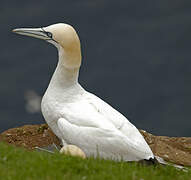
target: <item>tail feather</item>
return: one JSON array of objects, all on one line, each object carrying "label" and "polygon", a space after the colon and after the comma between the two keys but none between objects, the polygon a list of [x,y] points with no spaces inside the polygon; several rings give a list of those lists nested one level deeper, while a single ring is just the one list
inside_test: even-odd
[{"label": "tail feather", "polygon": [[162,158],[158,156],[153,157],[155,158],[151,158],[147,160],[148,159],[145,159],[138,162],[144,165],[158,165],[156,164],[160,165],[158,164],[162,165],[167,166],[172,166],[176,168],[177,169],[182,170],[186,172],[189,170],[185,167],[180,165],[179,165],[171,163],[170,163],[166,161]]},{"label": "tail feather", "polygon": [[154,157],[155,158],[145,159],[138,161],[140,163],[144,165],[156,165],[161,163]]}]

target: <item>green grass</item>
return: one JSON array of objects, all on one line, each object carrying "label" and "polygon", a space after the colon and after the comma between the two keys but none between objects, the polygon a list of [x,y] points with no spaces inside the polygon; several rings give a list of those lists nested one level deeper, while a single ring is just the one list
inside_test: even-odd
[{"label": "green grass", "polygon": [[191,179],[191,169],[187,172],[183,172],[172,167],[162,166],[145,166],[135,163],[115,162],[106,160],[96,159],[96,160],[91,158],[83,160],[80,158],[73,157],[61,155],[57,153],[53,154],[46,153],[42,152],[31,151],[27,151],[23,149],[10,146],[0,142],[0,179],[5,180],[57,180],[61,179],[68,180],[76,179],[89,180],[93,179],[104,180],[113,180],[122,179],[143,180],[150,179],[148,180],[167,179],[171,180],[178,179],[183,179],[181,180]]}]

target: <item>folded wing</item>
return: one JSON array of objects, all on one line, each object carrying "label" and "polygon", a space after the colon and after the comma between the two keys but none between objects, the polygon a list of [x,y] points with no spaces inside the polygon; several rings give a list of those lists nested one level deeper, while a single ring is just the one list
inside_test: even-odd
[{"label": "folded wing", "polygon": [[[153,158],[153,154],[143,138],[140,134],[138,130],[127,120],[119,120],[119,123],[115,122],[115,123],[110,119],[97,107],[93,104],[95,103],[86,98],[77,102],[71,103],[64,107],[62,114],[62,118],[58,119],[58,126],[62,135],[64,140],[69,144],[73,144],[81,148],[85,152],[87,156],[92,156],[96,157],[99,156],[106,159],[120,160],[129,161],[137,161],[142,159],[146,159]],[[127,135],[125,132],[126,130],[131,131],[131,133],[127,132]],[[107,113],[113,113],[108,111]],[[131,134],[129,138],[128,134]],[[135,139],[139,139],[138,141]]]}]

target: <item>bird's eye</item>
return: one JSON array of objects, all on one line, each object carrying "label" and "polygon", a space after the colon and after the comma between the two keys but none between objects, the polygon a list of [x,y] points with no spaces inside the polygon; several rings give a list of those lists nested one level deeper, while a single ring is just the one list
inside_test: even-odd
[{"label": "bird's eye", "polygon": [[52,38],[52,33],[48,32],[47,31],[47,36],[50,38]]}]

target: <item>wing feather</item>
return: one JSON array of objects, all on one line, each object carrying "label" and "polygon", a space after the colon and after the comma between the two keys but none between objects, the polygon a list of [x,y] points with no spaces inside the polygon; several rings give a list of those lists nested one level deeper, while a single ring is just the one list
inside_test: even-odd
[{"label": "wing feather", "polygon": [[[150,149],[147,144],[144,144],[145,141],[140,134],[136,128],[132,124],[129,128],[129,122],[127,120],[127,125],[124,121],[120,121],[120,123],[117,127],[117,122],[113,123],[100,109],[94,106],[95,103],[86,99],[83,99],[80,101],[69,104],[63,108],[62,114],[62,118],[58,119],[58,126],[63,136],[63,138],[67,143],[76,145],[80,147],[85,152],[87,156],[94,156],[96,157],[98,153],[101,157],[106,158],[118,160],[122,159],[126,161],[137,161],[141,159],[148,159],[154,156],[153,155]],[[134,136],[128,137],[123,131],[129,130],[130,129]],[[139,144],[136,140],[136,136],[138,139],[142,138],[143,143]],[[111,114],[111,110],[106,112]]]},{"label": "wing feather", "polygon": [[58,119],[58,126],[61,132],[63,132],[63,137],[69,144],[73,144],[81,148],[89,158],[90,156],[96,157],[98,156],[107,159],[119,160],[130,161],[137,161],[143,159],[147,159],[149,155],[145,152],[141,151],[141,149],[137,149],[134,145],[129,142],[127,138],[121,133],[114,130],[111,130],[93,127],[81,126],[76,125],[69,122],[63,118]]}]

